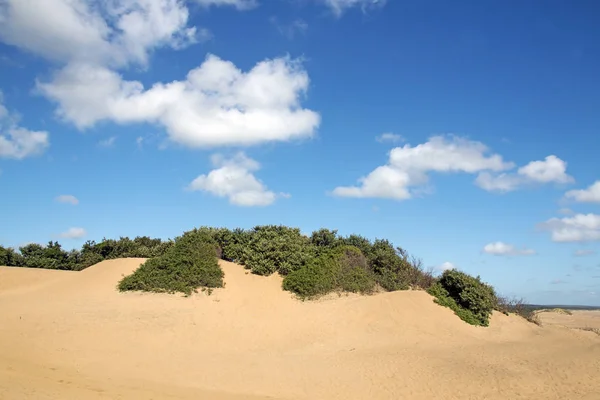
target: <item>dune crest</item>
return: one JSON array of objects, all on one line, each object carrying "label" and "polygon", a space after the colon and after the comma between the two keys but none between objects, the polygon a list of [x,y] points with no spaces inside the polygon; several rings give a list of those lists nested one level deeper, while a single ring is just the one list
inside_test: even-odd
[{"label": "dune crest", "polygon": [[462,322],[451,310],[435,305],[428,294],[420,291],[393,292],[367,296],[352,295],[312,302],[300,302],[281,289],[281,277],[274,275],[266,278],[250,274],[241,266],[220,260],[225,276],[225,288],[215,290],[210,296],[202,292],[187,298],[180,295],[116,292],[118,279],[136,269],[144,259],[106,260],[81,272],[0,268],[0,399],[77,399],[124,398],[183,399],[201,398],[226,399],[451,399],[596,399],[600,389],[600,336],[552,327],[540,328],[517,317],[494,314],[489,328],[475,327]]}]

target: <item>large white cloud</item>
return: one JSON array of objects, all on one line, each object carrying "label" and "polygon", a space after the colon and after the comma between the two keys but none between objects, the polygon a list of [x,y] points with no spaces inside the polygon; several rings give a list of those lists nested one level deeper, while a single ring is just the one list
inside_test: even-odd
[{"label": "large white cloud", "polygon": [[512,168],[514,164],[504,161],[499,154],[489,154],[489,150],[483,143],[454,136],[434,136],[426,142],[413,147],[409,144],[391,149],[388,164],[377,168],[366,176],[359,179],[359,186],[340,186],[333,190],[333,195],[349,197],[365,197],[388,198],[399,200],[411,198],[417,190],[428,182],[428,173],[432,172],[447,173],[474,173],[485,170],[500,171]]},{"label": "large white cloud", "polygon": [[550,232],[552,240],[556,242],[575,242],[600,241],[600,215],[591,213],[587,214],[577,214],[571,217],[557,218],[552,218],[543,223],[539,224],[539,228]]},{"label": "large white cloud", "polygon": [[600,179],[585,189],[568,191],[565,195],[566,198],[574,200],[578,202],[595,202],[600,203]]},{"label": "large white cloud", "polygon": [[235,205],[248,207],[253,206],[266,206],[274,203],[277,197],[289,197],[289,194],[277,194],[269,189],[259,180],[252,173],[260,169],[259,163],[240,152],[230,159],[225,158],[219,154],[213,155],[212,160],[215,169],[206,174],[200,175],[189,184],[188,189],[195,191],[204,191],[219,197],[223,197],[228,198],[230,203]]},{"label": "large white cloud", "polygon": [[149,51],[161,46],[179,48],[196,41],[196,28],[187,26],[189,11],[182,0],[115,0],[98,2],[90,0],[4,0],[0,5],[0,39],[5,42],[22,48],[51,60],[62,62],[83,62],[116,66],[123,66],[130,62],[135,62],[143,65],[147,64]]},{"label": "large white cloud", "polygon": [[[309,77],[299,61],[285,57],[263,60],[248,71],[241,71],[232,63],[209,54],[202,64],[188,73],[185,79],[168,82],[159,82],[145,88],[141,82],[123,79],[121,70],[133,64],[145,67],[153,50],[160,47],[181,48],[208,34],[203,30],[188,25],[189,11],[183,0],[115,0],[96,2],[89,0],[6,0],[0,4],[0,40],[55,61],[61,66],[49,80],[39,80],[36,85],[39,93],[56,102],[58,116],[84,130],[103,120],[121,124],[136,123],[154,123],[163,126],[172,140],[189,147],[208,147],[232,145],[248,145],[310,137],[319,125],[320,117],[316,112],[302,108],[300,103],[309,86]],[[202,6],[230,6],[240,9],[252,8],[257,2],[240,0],[195,0]]]},{"label": "large white cloud", "polygon": [[0,158],[10,158],[19,160],[24,158],[41,154],[49,147],[49,134],[44,131],[33,131],[19,126],[17,122],[18,119],[10,113],[4,105],[2,92],[0,92]]},{"label": "large white cloud", "polygon": [[476,180],[476,184],[485,190],[490,191],[506,192],[513,191],[525,185],[537,183],[570,183],[574,181],[566,172],[567,163],[554,155],[550,155],[543,160],[533,161],[520,168],[515,173],[507,173],[493,174],[486,171],[479,174]]},{"label": "large white cloud", "polygon": [[532,255],[536,254],[535,250],[526,248],[518,248],[513,245],[499,241],[484,245],[483,251],[486,253],[499,256],[504,255],[512,256],[519,255]]},{"label": "large white cloud", "polygon": [[190,71],[185,80],[155,84],[146,90],[140,82],[123,80],[119,74],[106,68],[87,64],[71,64],[56,74],[51,82],[37,82],[41,92],[59,104],[58,115],[81,128],[89,127],[102,120],[108,120],[120,123],[134,123],[149,122],[163,125],[173,141],[192,147],[209,147],[225,145],[249,145],[274,141],[284,141],[312,136],[321,121],[318,113],[301,107],[300,101],[309,84],[309,77],[298,62],[287,57],[262,61],[247,72],[240,71],[234,64],[209,54],[199,67]]}]

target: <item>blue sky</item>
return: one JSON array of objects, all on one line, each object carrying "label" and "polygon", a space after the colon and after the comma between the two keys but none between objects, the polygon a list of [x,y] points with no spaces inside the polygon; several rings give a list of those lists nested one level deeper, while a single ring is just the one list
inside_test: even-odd
[{"label": "blue sky", "polygon": [[337,228],[341,234],[359,233],[371,238],[388,238],[439,270],[452,266],[480,276],[505,294],[525,297],[530,302],[600,305],[600,112],[600,52],[597,2],[501,1],[225,0],[118,0],[95,2],[84,0],[0,0],[0,222],[0,243],[11,246],[58,239],[68,248],[105,237],[147,235],[168,238],[200,225],[250,228],[263,223],[297,226],[308,233],[321,227]]}]

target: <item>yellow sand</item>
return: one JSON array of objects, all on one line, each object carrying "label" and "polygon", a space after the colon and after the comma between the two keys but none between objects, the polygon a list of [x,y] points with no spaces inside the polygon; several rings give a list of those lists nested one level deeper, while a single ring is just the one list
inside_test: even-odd
[{"label": "yellow sand", "polygon": [[143,259],[109,260],[78,273],[0,267],[0,399],[157,399],[312,399],[474,399],[600,399],[600,336],[593,333],[558,327],[539,327],[512,316],[494,314],[490,328],[471,327],[458,319],[450,310],[435,305],[425,292],[395,292],[366,297],[347,296],[314,302],[299,302],[280,289],[280,278],[251,276],[240,266],[223,261],[226,285],[209,296],[202,293],[186,298],[178,295],[119,293],[114,288],[121,276],[134,270]]}]

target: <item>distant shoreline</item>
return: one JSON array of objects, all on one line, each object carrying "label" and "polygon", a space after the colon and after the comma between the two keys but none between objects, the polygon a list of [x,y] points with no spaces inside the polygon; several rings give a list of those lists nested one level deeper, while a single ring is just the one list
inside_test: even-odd
[{"label": "distant shoreline", "polygon": [[574,305],[561,305],[549,304],[547,305],[529,304],[524,305],[529,308],[537,310],[544,309],[550,309],[559,308],[567,310],[575,310],[596,311],[600,311],[600,306],[596,306]]}]

